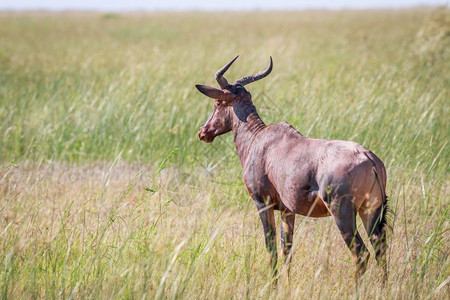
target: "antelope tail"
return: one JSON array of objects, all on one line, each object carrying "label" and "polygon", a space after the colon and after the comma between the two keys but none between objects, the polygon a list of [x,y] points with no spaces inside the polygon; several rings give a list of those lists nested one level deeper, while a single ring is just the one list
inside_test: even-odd
[{"label": "antelope tail", "polygon": [[390,209],[388,196],[386,195],[384,187],[381,182],[378,174],[375,167],[374,166],[373,170],[375,177],[376,181],[377,181],[380,188],[381,194],[383,198],[383,202],[380,216],[379,217],[379,224],[382,228],[382,232],[386,232],[388,229],[393,232],[393,223],[392,221],[394,214],[393,210],[391,208]]}]

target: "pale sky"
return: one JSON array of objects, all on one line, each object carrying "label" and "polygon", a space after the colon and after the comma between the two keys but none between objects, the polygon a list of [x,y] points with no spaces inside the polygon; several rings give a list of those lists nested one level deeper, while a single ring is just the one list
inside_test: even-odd
[{"label": "pale sky", "polygon": [[0,10],[20,10],[33,9],[56,10],[97,10],[101,11],[160,10],[267,10],[276,9],[280,10],[299,9],[354,9],[377,8],[397,8],[417,6],[434,6],[449,5],[450,0],[341,0],[253,0],[224,0],[220,1],[216,0],[128,0],[119,1],[107,0],[0,0]]}]

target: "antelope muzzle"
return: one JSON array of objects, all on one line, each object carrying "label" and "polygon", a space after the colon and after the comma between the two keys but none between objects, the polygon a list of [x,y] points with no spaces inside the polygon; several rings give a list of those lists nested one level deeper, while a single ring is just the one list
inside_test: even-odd
[{"label": "antelope muzzle", "polygon": [[206,127],[201,127],[198,132],[198,136],[199,140],[200,140],[204,142],[209,143],[213,142],[213,141],[215,137],[210,131],[209,133]]}]

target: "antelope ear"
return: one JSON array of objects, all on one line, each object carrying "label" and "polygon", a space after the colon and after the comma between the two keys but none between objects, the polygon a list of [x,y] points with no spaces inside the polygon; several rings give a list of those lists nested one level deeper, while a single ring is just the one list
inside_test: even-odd
[{"label": "antelope ear", "polygon": [[232,94],[230,93],[226,93],[219,89],[212,87],[204,85],[197,84],[196,87],[200,92],[208,97],[219,100],[226,101],[228,102],[232,100]]}]

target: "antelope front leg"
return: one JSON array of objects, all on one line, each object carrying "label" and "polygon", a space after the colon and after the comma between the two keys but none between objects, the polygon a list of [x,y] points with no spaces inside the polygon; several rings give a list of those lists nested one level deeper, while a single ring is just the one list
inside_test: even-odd
[{"label": "antelope front leg", "polygon": [[290,211],[282,211],[281,214],[282,223],[281,226],[281,242],[284,260],[284,262],[288,269],[287,268],[288,278],[289,276],[290,269],[291,253],[291,249],[293,241],[293,236],[295,220],[295,214]]},{"label": "antelope front leg", "polygon": [[265,202],[255,200],[256,204],[264,230],[266,247],[269,254],[269,260],[272,270],[272,275],[276,277],[277,271],[277,256],[276,237],[276,233],[274,213],[273,204],[266,204]]}]

